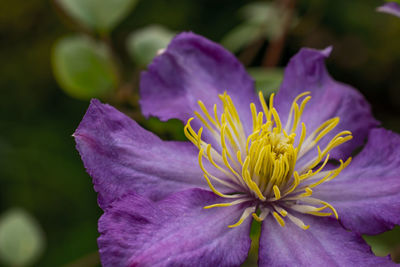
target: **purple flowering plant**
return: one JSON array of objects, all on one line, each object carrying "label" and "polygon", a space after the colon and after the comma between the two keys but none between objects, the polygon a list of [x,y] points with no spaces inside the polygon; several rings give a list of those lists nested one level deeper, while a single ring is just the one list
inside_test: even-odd
[{"label": "purple flowering plant", "polygon": [[[99,249],[102,265],[108,266],[239,266],[247,258],[251,242],[250,229],[253,219],[262,223],[259,241],[259,266],[385,266],[394,264],[389,257],[375,257],[360,234],[380,234],[400,223],[400,136],[382,128],[372,115],[369,104],[354,88],[336,81],[328,73],[324,62],[332,50],[301,49],[289,62],[279,92],[266,100],[262,93],[256,94],[253,81],[234,56],[219,45],[193,33],[183,33],[176,36],[165,50],[156,57],[141,77],[141,107],[145,116],[155,116],[164,121],[175,117],[185,123],[184,131],[189,141],[164,141],[109,105],[93,100],[74,135],[80,155],[98,193],[98,204],[105,211],[99,220]],[[353,151],[362,146],[361,151],[352,159]]]}]

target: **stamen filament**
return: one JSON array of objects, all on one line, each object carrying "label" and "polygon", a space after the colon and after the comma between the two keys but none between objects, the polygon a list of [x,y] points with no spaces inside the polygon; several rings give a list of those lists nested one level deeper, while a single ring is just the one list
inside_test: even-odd
[{"label": "stamen filament", "polygon": [[255,206],[253,207],[249,207],[245,209],[241,217],[238,222],[232,225],[227,226],[230,228],[233,228],[238,226],[242,224],[245,219],[252,213],[255,211],[256,207]]},{"label": "stamen filament", "polygon": [[206,174],[203,174],[203,175],[206,180],[208,184],[208,185],[213,192],[217,195],[224,198],[237,198],[243,196],[243,194],[229,195],[224,194],[215,189],[215,188],[212,184],[210,180]]},{"label": "stamen filament", "polygon": [[281,194],[279,189],[277,185],[275,185],[274,184],[273,189],[275,195],[275,199],[278,200],[281,198]]},{"label": "stamen filament", "polygon": [[268,211],[270,210],[265,208],[263,209],[262,209],[260,214],[259,217],[256,213],[252,213],[253,218],[257,221],[260,222],[264,220],[268,215],[270,211]]},{"label": "stamen filament", "polygon": [[201,169],[206,176],[210,177],[216,181],[222,184],[235,190],[240,190],[240,186],[239,188],[235,183],[233,184],[227,182],[223,180],[216,177],[208,172],[205,168],[203,164],[202,159],[204,151],[201,147],[198,158],[199,165]]},{"label": "stamen filament", "polygon": [[[202,111],[206,116],[207,118],[213,125],[218,126],[218,124],[216,122],[211,116],[206,108],[204,104],[200,99],[198,102],[198,104],[200,107]],[[214,106],[216,110],[216,103]],[[217,128],[218,130],[218,127]]]},{"label": "stamen filament", "polygon": [[288,216],[289,219],[298,226],[304,230],[306,230],[310,228],[310,225],[305,225],[303,221],[298,218],[294,216],[289,213]]},{"label": "stamen filament", "polygon": [[277,212],[273,212],[273,215],[277,222],[283,227],[285,226],[285,222],[284,221]]},{"label": "stamen filament", "polygon": [[248,198],[242,198],[237,200],[236,200],[232,202],[224,203],[220,203],[209,205],[202,208],[207,209],[217,207],[226,207],[235,205],[243,203],[252,199]]}]

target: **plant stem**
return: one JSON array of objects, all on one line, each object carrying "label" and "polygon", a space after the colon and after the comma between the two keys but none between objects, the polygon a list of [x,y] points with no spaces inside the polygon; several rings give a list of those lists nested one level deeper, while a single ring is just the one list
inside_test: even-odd
[{"label": "plant stem", "polygon": [[285,43],[287,35],[289,31],[291,25],[294,12],[295,4],[295,0],[278,0],[279,3],[284,11],[284,15],[282,29],[281,34],[275,39],[271,41],[265,54],[263,61],[262,66],[267,67],[273,67],[277,66],[281,57]]}]

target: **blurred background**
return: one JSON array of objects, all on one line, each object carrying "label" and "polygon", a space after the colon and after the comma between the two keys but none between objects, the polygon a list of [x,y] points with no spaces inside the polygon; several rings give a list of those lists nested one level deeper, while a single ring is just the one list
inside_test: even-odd
[{"label": "blurred background", "polygon": [[[83,167],[71,136],[83,116],[91,98],[96,97],[115,106],[164,139],[184,139],[182,123],[173,120],[163,124],[154,118],[147,120],[142,117],[137,103],[139,74],[156,54],[157,50],[166,46],[175,33],[190,30],[221,43],[239,57],[256,81],[257,89],[269,94],[278,88],[282,78],[282,69],[291,57],[302,47],[324,48],[333,44],[333,53],[327,62],[329,71],[336,79],[359,89],[371,103],[374,115],[388,128],[400,133],[400,18],[374,11],[384,1],[370,0],[287,0],[265,1],[201,0],[197,1],[175,0],[56,0],[17,0],[13,1],[0,1],[0,160],[0,266],[99,266],[96,240],[98,236],[97,221],[101,214],[91,182]],[[400,261],[400,230],[397,226],[393,231],[374,237],[365,237],[377,255],[386,255],[390,252],[395,260]],[[255,260],[249,259],[249,266]]]}]

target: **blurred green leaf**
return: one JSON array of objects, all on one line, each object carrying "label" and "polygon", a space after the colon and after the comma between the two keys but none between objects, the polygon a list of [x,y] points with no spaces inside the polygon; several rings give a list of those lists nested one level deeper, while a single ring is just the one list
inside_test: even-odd
[{"label": "blurred green leaf", "polygon": [[138,1],[139,0],[56,0],[64,9],[67,13],[84,25],[101,33],[105,33],[110,31],[131,11]]},{"label": "blurred green leaf", "polygon": [[222,45],[223,45],[232,52],[236,52],[250,44],[254,41],[261,38],[270,40],[279,36],[282,30],[283,26],[284,11],[279,8],[276,4],[267,2],[256,2],[244,6],[239,12],[244,21],[244,22],[231,30],[221,41]]},{"label": "blurred green leaf", "polygon": [[118,77],[107,48],[103,44],[94,42],[88,38],[81,36],[65,37],[58,41],[53,48],[52,59],[54,73],[58,82],[64,91],[73,97],[80,99],[89,99],[95,97],[102,97],[108,93],[117,86]]},{"label": "blurred green leaf", "polygon": [[162,139],[167,140],[178,140],[187,141],[187,138],[185,137],[183,129],[184,127],[183,123],[179,120],[175,119],[171,119],[167,121],[160,121],[158,118],[152,117],[147,120],[145,120],[142,124],[145,128],[152,132],[157,133]]},{"label": "blurred green leaf", "polygon": [[236,52],[243,48],[247,45],[258,39],[262,34],[260,27],[250,24],[243,24],[238,26],[233,29],[226,35],[224,37],[221,41],[221,43],[224,47],[233,52]]},{"label": "blurred green leaf", "polygon": [[145,66],[150,63],[153,58],[157,55],[157,51],[166,47],[173,37],[175,33],[167,29],[162,26],[156,25],[151,25],[144,28],[138,30],[130,34],[127,41],[127,49],[129,53],[132,58],[137,64],[141,66]]},{"label": "blurred green leaf", "polygon": [[279,68],[250,68],[249,67],[248,72],[252,77],[255,81],[255,85],[257,90],[263,92],[264,96],[267,96],[274,92],[278,90],[283,79],[283,69]]},{"label": "blurred green leaf", "polygon": [[400,4],[400,0],[386,0],[386,2],[395,2],[399,4]]},{"label": "blurred green leaf", "polygon": [[36,220],[23,210],[19,209],[13,209],[3,214],[0,218],[0,259],[5,263],[12,266],[24,266],[32,264],[41,254],[44,248],[44,236],[42,231]]},{"label": "blurred green leaf", "polygon": [[281,20],[282,10],[275,4],[271,2],[254,2],[256,3],[251,3],[245,6],[239,11],[241,16],[247,21],[255,24],[260,25],[264,24],[268,22],[272,22],[276,23]]},{"label": "blurred green leaf", "polygon": [[[369,236],[365,235],[363,237],[367,243],[371,246],[372,251],[378,256],[385,256],[389,254],[394,252],[393,249],[400,246],[400,227],[396,226],[390,231],[385,232],[381,234],[373,236]],[[392,257],[393,259],[393,254]]]}]

